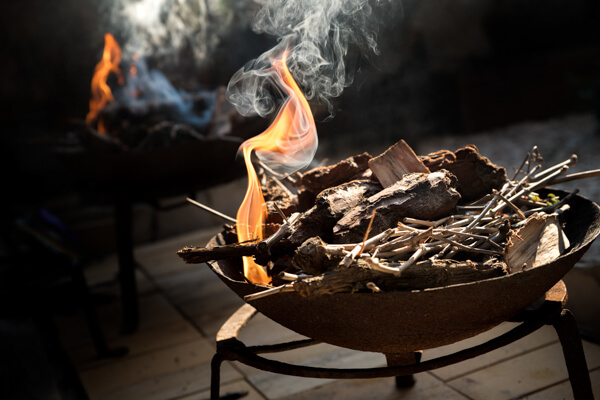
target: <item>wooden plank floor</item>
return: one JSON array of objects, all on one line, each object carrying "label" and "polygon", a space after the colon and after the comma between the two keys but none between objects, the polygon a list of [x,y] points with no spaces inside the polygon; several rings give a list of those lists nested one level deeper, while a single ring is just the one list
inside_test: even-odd
[{"label": "wooden plank floor", "polygon": [[[210,375],[210,360],[214,352],[215,334],[223,323],[243,302],[232,292],[204,265],[186,265],[174,253],[184,245],[204,245],[219,228],[215,228],[136,248],[135,256],[140,265],[138,273],[141,314],[140,328],[135,334],[124,335],[119,332],[121,314],[116,281],[116,258],[110,258],[87,269],[86,274],[94,292],[106,300],[98,308],[100,318],[111,346],[128,346],[129,355],[114,359],[96,359],[82,316],[78,314],[57,317],[57,323],[64,344],[91,399],[198,400],[209,399]],[[221,394],[243,394],[246,400],[271,399],[302,400],[307,399],[543,399],[548,400],[573,398],[560,346],[552,327],[545,327],[520,341],[469,361],[417,375],[417,383],[413,388],[396,389],[392,378],[364,380],[325,380],[290,377],[261,371],[238,363],[225,363],[222,368]],[[289,362],[328,367],[364,367],[385,366],[385,358],[380,354],[351,351],[324,344],[278,355],[274,358]],[[257,344],[291,340],[301,337],[258,314],[243,331],[241,339],[247,343]],[[479,343],[509,329],[511,324],[506,323],[483,335],[450,346],[424,352],[424,359],[431,358]],[[583,342],[596,397],[600,398],[600,345]]]}]

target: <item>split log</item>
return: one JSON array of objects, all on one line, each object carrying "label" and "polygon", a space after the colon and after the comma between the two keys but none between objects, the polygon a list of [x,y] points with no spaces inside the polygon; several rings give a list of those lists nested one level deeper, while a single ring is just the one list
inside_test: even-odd
[{"label": "split log", "polygon": [[519,271],[533,268],[550,263],[560,256],[570,245],[569,241],[563,231],[557,214],[552,214],[534,213],[527,220],[523,222],[523,226],[510,232],[505,252],[505,258],[508,266],[511,273]]},{"label": "split log", "polygon": [[297,228],[291,236],[289,241],[299,245],[309,238],[318,236],[326,240],[330,239],[333,233],[333,228],[338,220],[345,214],[369,197],[379,192],[383,188],[377,182],[362,180],[360,181],[353,181],[324,190],[317,197],[315,201],[315,205],[300,218]]},{"label": "split log", "polygon": [[383,187],[389,187],[401,179],[403,175],[414,172],[429,173],[430,171],[414,152],[410,146],[402,139],[380,155],[369,160],[368,164],[371,170]]},{"label": "split log", "polygon": [[445,169],[457,177],[457,190],[462,195],[462,200],[466,202],[479,199],[489,193],[494,189],[500,189],[507,180],[506,170],[494,164],[487,158],[481,155],[475,145],[469,145],[453,152],[446,150],[431,153],[426,156],[421,157],[421,161],[433,172]]},{"label": "split log", "polygon": [[428,220],[435,220],[448,215],[454,208],[460,199],[460,194],[455,190],[456,178],[445,169],[431,174],[415,173],[407,174],[399,181],[393,185],[370,197],[342,217],[333,228],[333,242],[338,243],[356,243],[362,241],[374,210],[376,210],[370,234],[375,235],[395,226],[406,217]]},{"label": "split log", "polygon": [[293,289],[306,297],[339,293],[349,293],[368,290],[367,284],[372,283],[383,292],[406,290],[420,290],[430,288],[447,286],[502,276],[507,274],[506,264],[500,262],[490,263],[459,262],[448,260],[422,261],[406,269],[400,277],[368,268],[361,259],[349,268],[341,268],[327,272],[321,275],[296,281],[292,285]]}]

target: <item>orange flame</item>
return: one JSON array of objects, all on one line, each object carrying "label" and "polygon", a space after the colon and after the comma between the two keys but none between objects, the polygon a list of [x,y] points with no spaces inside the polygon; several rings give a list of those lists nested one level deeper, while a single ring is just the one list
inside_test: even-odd
[{"label": "orange flame", "polygon": [[110,102],[115,101],[111,90],[107,83],[107,79],[112,72],[118,75],[119,83],[123,84],[123,77],[119,65],[121,58],[121,49],[112,35],[108,33],[105,36],[105,45],[102,58],[95,68],[94,74],[91,83],[91,90],[90,109],[86,117],[86,123],[91,127],[96,119],[98,119],[97,131],[101,133],[105,133],[104,123],[98,116],[101,110]]},{"label": "orange flame", "polygon": [[[315,123],[308,103],[286,66],[287,50],[280,58],[273,61],[273,67],[280,80],[281,88],[287,93],[289,97],[268,129],[259,135],[244,142],[240,148],[243,153],[248,175],[248,188],[244,199],[237,213],[237,228],[238,238],[240,242],[253,239],[263,240],[264,236],[263,228],[266,217],[266,207],[260,184],[251,160],[252,151],[256,151],[270,159],[286,159],[290,158],[296,160],[307,152],[307,149],[316,148],[317,139]],[[257,284],[268,284],[271,280],[263,267],[255,263],[253,258],[244,256],[244,276],[251,282]]]}]

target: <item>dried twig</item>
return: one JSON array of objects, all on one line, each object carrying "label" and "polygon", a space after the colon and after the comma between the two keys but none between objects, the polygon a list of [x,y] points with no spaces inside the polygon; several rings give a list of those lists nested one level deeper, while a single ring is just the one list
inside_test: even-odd
[{"label": "dried twig", "polygon": [[244,301],[251,301],[266,297],[274,294],[287,292],[291,292],[295,291],[293,285],[294,284],[285,284],[280,286],[274,287],[263,291],[248,295],[244,296]]},{"label": "dried twig", "polygon": [[209,207],[190,198],[186,198],[186,200],[194,205],[214,214],[228,221],[233,223],[237,223],[237,220],[224,214]]}]

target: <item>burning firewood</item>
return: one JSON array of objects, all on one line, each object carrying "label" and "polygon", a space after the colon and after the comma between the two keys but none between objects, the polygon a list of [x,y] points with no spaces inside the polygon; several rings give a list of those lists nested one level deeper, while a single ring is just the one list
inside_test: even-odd
[{"label": "burning firewood", "polygon": [[[540,164],[541,158],[536,148],[528,154],[513,179],[507,179],[505,169],[497,166],[479,154],[475,146],[468,146],[455,152],[438,152],[419,158],[431,173],[410,171],[415,160],[402,142],[378,157],[372,158],[365,154],[347,159],[331,167],[321,167],[300,176],[296,183],[300,190],[320,190],[309,210],[295,214],[292,221],[277,207],[283,221],[275,235],[263,241],[228,245],[211,249],[183,249],[179,253],[188,263],[222,257],[253,256],[262,266],[285,255],[284,271],[277,275],[273,272],[273,288],[246,297],[251,300],[283,292],[295,291],[304,296],[331,294],[340,292],[414,290],[450,285],[495,277],[546,264],[560,256],[569,245],[561,225],[561,214],[569,211],[567,202],[577,191],[559,199],[549,191],[543,196],[538,191],[559,180],[576,161],[576,156],[543,170]],[[371,174],[369,167],[397,169],[394,173],[373,172],[376,179],[385,182],[385,188],[376,181],[355,179]],[[285,206],[285,202],[300,201],[298,196],[283,196],[273,203]],[[394,154],[402,154],[411,160],[398,162],[388,159]],[[594,175],[595,170],[575,177]]]}]

